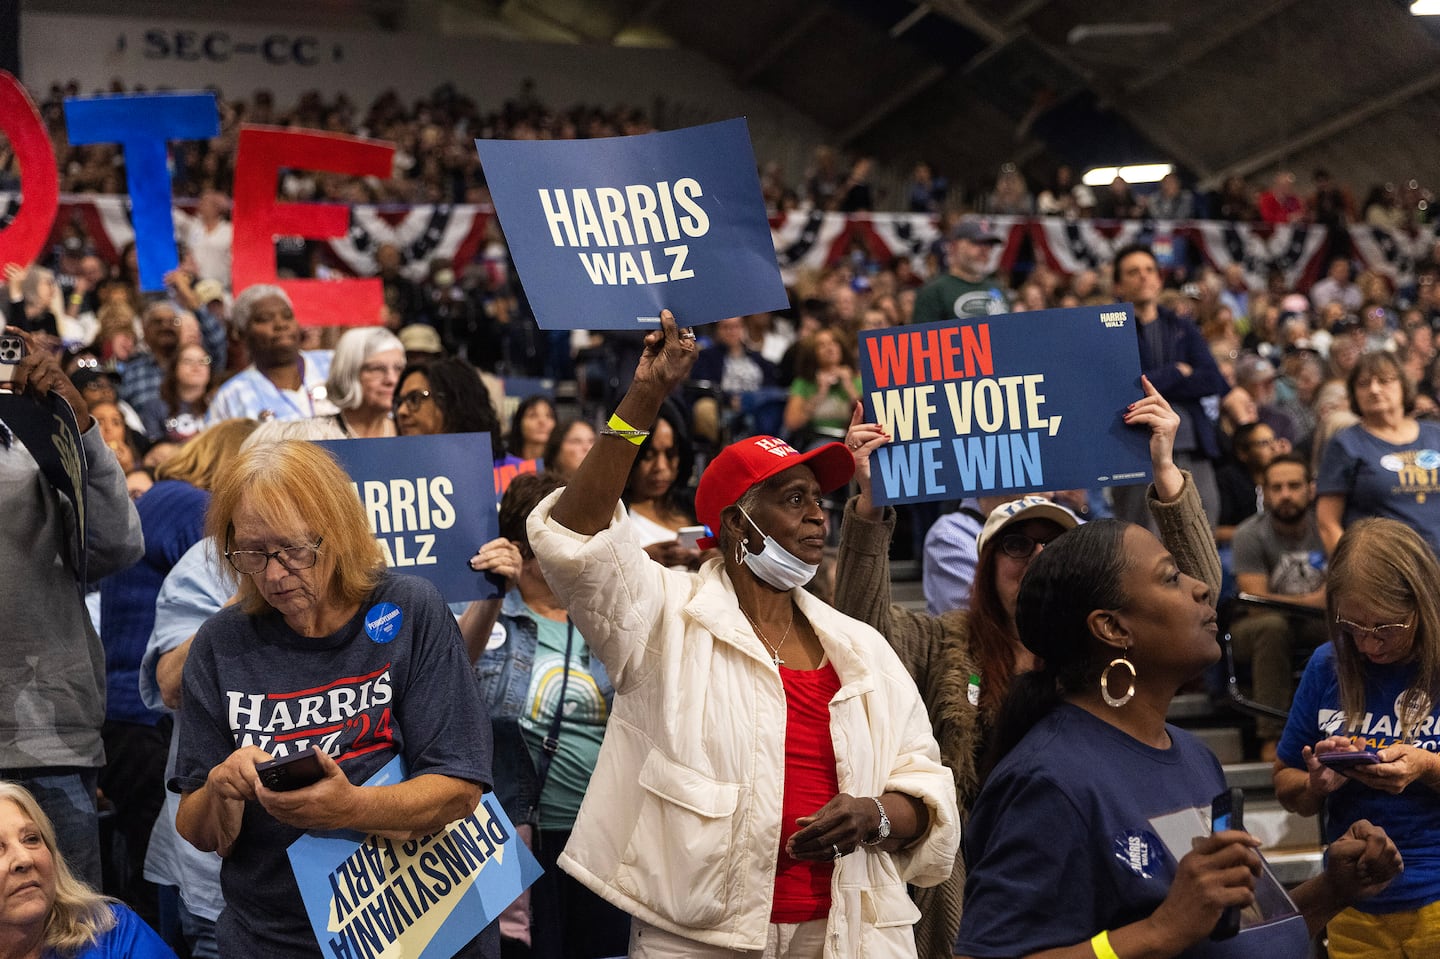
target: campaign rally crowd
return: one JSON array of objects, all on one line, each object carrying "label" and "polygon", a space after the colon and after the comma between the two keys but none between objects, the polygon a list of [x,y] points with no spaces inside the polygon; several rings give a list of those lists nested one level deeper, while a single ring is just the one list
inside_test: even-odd
[{"label": "campaign rally crowd", "polygon": [[[232,288],[230,198],[239,125],[263,123],[369,135],[398,145],[390,180],[291,169],[279,185],[288,200],[488,203],[473,138],[597,138],[653,131],[642,110],[548,110],[528,92],[491,115],[452,87],[417,102],[222,100],[219,137],[170,145],[174,192],[192,202],[163,291],[142,293],[133,245],[109,262],[81,219],[61,219],[42,262],[5,264],[4,331],[23,343],[8,402],[72,407],[88,471],[68,495],[19,425],[0,420],[5,658],[1,686],[0,784],[0,951],[29,956],[374,956],[382,945],[346,931],[318,943],[286,851],[303,836],[341,829],[415,842],[495,797],[546,872],[459,954],[493,956],[1303,957],[1322,936],[1333,959],[1440,956],[1440,357],[1440,243],[1402,275],[1365,269],[1346,227],[1423,228],[1430,198],[1421,185],[1377,188],[1362,206],[1321,170],[1306,193],[1285,170],[1256,192],[1240,181],[1207,198],[1171,179],[1141,197],[1122,182],[1091,191],[1062,168],[1038,194],[1008,165],[990,190],[960,190],[921,162],[904,197],[876,197],[868,162],[821,149],[801,183],[765,164],[759,179],[770,210],[868,211],[885,205],[936,215],[940,238],[907,258],[856,245],[790,284],[790,308],[694,327],[667,313],[654,331],[540,330],[493,219],[482,256],[412,268],[397,244],[373,251],[385,307],[342,328],[310,325],[278,284]],[[884,506],[873,495],[870,458],[893,439],[862,405],[857,334],[915,323],[1132,303],[1141,377],[1122,422],[1148,443],[1152,483]],[[432,584],[390,568],[347,475],[316,441],[479,433],[494,455],[499,537],[477,546],[469,565],[503,586],[499,598],[449,604]],[[1309,223],[1329,229],[1327,261],[1315,282],[1119,246],[1105,263],[1064,274],[1040,258],[996,274],[996,215]],[[1209,820],[1226,778],[1213,753],[1165,716],[1176,695],[1208,687],[1226,634],[1264,714],[1246,732],[1251,757],[1272,764],[1275,795],[1289,811],[1323,817],[1325,865],[1312,879],[1281,892],[1250,834]],[[41,102],[67,193],[124,193],[119,146],[68,146],[58,86]],[[278,238],[282,278],[324,276],[316,242]],[[924,602],[892,603],[892,559],[920,567]],[[19,171],[0,148],[0,192],[19,187]],[[362,786],[399,756],[403,781]],[[1220,620],[1237,592],[1267,603]],[[391,898],[388,917],[419,922],[421,909]],[[439,870],[418,901],[460,880]],[[304,757],[273,777],[257,763]]]}]

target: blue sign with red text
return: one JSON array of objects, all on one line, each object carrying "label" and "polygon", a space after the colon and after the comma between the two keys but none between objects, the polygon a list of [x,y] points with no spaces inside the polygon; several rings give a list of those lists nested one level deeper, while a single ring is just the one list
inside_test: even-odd
[{"label": "blue sign with red text", "polygon": [[873,496],[878,504],[899,503],[1143,483],[1150,479],[1149,434],[1122,421],[1128,405],[1142,397],[1138,344],[1132,308],[1127,303],[1018,313],[862,332],[859,343],[860,367],[867,415],[886,428],[893,440],[872,455]]}]

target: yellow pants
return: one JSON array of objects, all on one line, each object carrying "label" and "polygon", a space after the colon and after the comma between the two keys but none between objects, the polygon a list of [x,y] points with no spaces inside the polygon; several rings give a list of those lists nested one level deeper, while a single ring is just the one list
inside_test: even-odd
[{"label": "yellow pants", "polygon": [[1440,901],[1417,910],[1380,914],[1364,913],[1352,908],[1345,910],[1332,919],[1327,928],[1330,959],[1429,959],[1440,956]]}]

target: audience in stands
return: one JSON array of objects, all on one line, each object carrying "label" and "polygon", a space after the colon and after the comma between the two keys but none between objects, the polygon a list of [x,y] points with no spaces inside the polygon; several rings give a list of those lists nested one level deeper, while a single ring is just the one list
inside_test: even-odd
[{"label": "audience in stands", "polygon": [[[1262,195],[1238,176],[1213,195],[1193,193],[1175,173],[1154,187],[1116,182],[1092,192],[1070,170],[943,171],[918,163],[904,189],[891,191],[871,160],[821,147],[802,178],[766,162],[760,179],[771,210],[836,213],[902,206],[936,218],[940,240],[918,240],[889,263],[882,247],[852,233],[824,266],[787,272],[794,309],[725,320],[642,445],[624,492],[633,527],[651,530],[650,558],[689,570],[708,558],[678,535],[697,523],[692,500],[713,453],[740,438],[790,429],[795,439],[844,435],[859,388],[848,347],[863,328],[1124,300],[1137,304],[1144,367],[1185,418],[1172,458],[1202,474],[1220,466],[1219,527],[1190,515],[1178,546],[1173,522],[1159,520],[1178,559],[1235,535],[1232,574],[1240,590],[1311,606],[1328,600],[1315,581],[1342,532],[1362,515],[1403,516],[1436,546],[1433,498],[1440,466],[1435,331],[1440,328],[1440,267],[1434,249],[1418,256],[1413,274],[1380,271],[1344,228],[1354,221],[1394,229],[1428,227],[1419,185],[1378,186],[1358,213],[1347,188],[1318,169],[1309,196],[1282,170]],[[534,460],[573,482],[640,354],[643,334],[540,331],[495,224],[470,262],[419,258],[416,249],[382,243],[374,251],[390,329],[322,330],[301,326],[278,286],[230,290],[228,211],[238,124],[266,122],[378,136],[398,144],[395,178],[367,181],[298,169],[284,174],[285,198],[349,202],[484,203],[489,199],[471,141],[476,136],[555,139],[649,132],[652,121],[631,108],[549,110],[529,96],[489,113],[451,87],[408,104],[391,94],[366,107],[314,94],[286,106],[265,93],[223,104],[220,137],[172,146],[176,191],[188,213],[176,218],[182,258],[160,293],[140,293],[133,243],[107,265],[80,221],[61,223],[46,264],[7,269],[8,319],[45,352],[63,342],[82,417],[93,485],[121,465],[142,505],[163,456],[189,451],[204,422],[235,415],[296,421],[317,436],[489,432],[496,462]],[[1058,506],[973,502],[942,518],[931,504],[877,511],[862,496],[845,515],[835,605],[881,628],[918,684],[965,808],[980,790],[976,765],[998,719],[1003,691],[1034,658],[1020,645],[1016,596],[1025,565],[1074,520]],[[1153,266],[1132,280],[1102,257],[1063,268],[1029,240],[1006,247],[1001,273],[989,273],[1003,239],[995,222],[959,215],[970,208],[998,215],[1257,221],[1325,227],[1327,273],[1317,284],[1257,262],[1209,263],[1181,244],[1174,262],[1123,248],[1115,259]],[[1284,709],[1290,697],[1292,654],[1314,641],[1262,614],[1235,624],[1236,653],[1250,666],[1254,699]],[[178,886],[184,935],[197,956],[212,948],[221,895],[176,858],[173,802],[167,839],[146,875]],[[49,610],[6,608],[6,620],[45,640],[40,669],[65,647],[63,668],[85,671],[99,654],[64,602]],[[86,716],[57,748],[8,757],[6,775],[62,768],[68,793],[89,800],[97,756]],[[182,607],[154,655],[175,651],[229,597],[222,586],[194,587],[210,555],[202,549],[161,604]],[[113,146],[71,146],[57,138],[64,191],[124,192],[122,157]],[[957,927],[962,868],[948,882],[918,893],[921,954],[943,955]],[[929,533],[923,582],[929,617],[890,606],[886,561],[897,512],[903,528],[893,554],[915,557]],[[507,437],[500,434],[497,375],[558,379],[557,400],[522,403]],[[336,263],[322,243],[283,237],[277,243],[281,275],[309,276]],[[1401,624],[1405,608],[1350,617],[1335,641],[1365,646],[1370,625]],[[1156,497],[1133,496],[1138,518],[1170,508],[1173,463],[1156,463]],[[515,647],[485,648],[490,629],[468,608],[460,626],[473,654],[504,659]],[[179,672],[150,665],[140,679],[146,707],[159,708],[162,686],[178,694]],[[104,491],[90,512],[105,537],[127,516]],[[123,618],[100,616],[100,635],[117,650],[135,642]],[[1152,314],[1193,349],[1181,357],[1148,331]],[[535,917],[555,915],[544,895],[577,901],[559,873],[556,887],[536,895]],[[62,716],[91,709],[93,690],[54,701]],[[1263,756],[1269,759],[1280,726],[1257,721]],[[567,833],[572,813],[540,818],[542,832]],[[1306,462],[1321,463],[1317,506],[1311,510]],[[1309,460],[1271,459],[1288,437]],[[25,548],[59,549],[49,526]],[[91,580],[116,565],[118,552],[90,565]],[[35,586],[58,597],[74,573]],[[78,827],[57,814],[64,844]],[[866,449],[883,439],[851,428]],[[129,581],[124,573],[104,587],[112,595]]]}]

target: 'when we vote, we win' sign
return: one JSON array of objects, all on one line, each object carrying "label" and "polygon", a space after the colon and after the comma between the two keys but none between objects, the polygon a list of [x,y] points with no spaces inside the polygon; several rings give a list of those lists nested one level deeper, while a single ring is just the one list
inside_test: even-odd
[{"label": "'when we vote, we win' sign", "polygon": [[1132,309],[1127,303],[1102,306],[1029,312],[862,332],[858,349],[867,415],[893,437],[872,456],[873,495],[882,504],[1139,483],[1149,480],[1148,432],[1123,424],[1126,407],[1144,394],[1139,384],[1139,356]]}]

